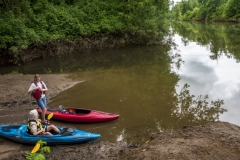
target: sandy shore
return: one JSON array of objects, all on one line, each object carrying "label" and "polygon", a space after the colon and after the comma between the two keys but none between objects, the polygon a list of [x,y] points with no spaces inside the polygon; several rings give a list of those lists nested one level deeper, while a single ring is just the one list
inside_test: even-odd
[{"label": "sandy shore", "polygon": [[[143,145],[132,144],[128,144],[125,142],[112,143],[101,141],[85,144],[67,145],[55,146],[51,147],[51,154],[46,155],[46,159],[51,160],[70,159],[74,160],[80,159],[84,160],[113,159],[129,159],[150,160],[163,159],[190,160],[194,159],[223,160],[240,160],[240,127],[229,123],[221,122],[216,122],[201,126],[192,127],[187,125],[183,129],[176,131],[155,134],[150,136],[151,141],[147,142]],[[0,124],[5,124],[26,123],[27,117],[29,110],[37,107],[36,102],[26,93],[33,79],[33,75],[0,75]],[[41,75],[41,79],[46,83],[49,90],[47,94],[48,101],[49,103],[51,98],[57,95],[61,92],[84,80],[75,79],[74,75],[60,74],[50,74],[48,75]],[[20,160],[25,159],[24,155],[25,151],[30,151],[33,146],[29,146],[13,142],[0,137],[0,159],[11,159]]]}]

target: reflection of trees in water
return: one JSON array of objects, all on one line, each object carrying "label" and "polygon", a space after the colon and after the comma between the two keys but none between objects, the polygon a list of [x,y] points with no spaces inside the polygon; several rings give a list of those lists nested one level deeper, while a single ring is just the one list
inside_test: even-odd
[{"label": "reflection of trees in water", "polygon": [[225,56],[228,58],[235,58],[238,63],[240,60],[240,51],[239,53],[240,48],[239,43],[240,43],[239,32],[240,34],[240,29],[238,24],[232,24],[228,23],[226,24],[212,23],[208,24],[206,23],[188,22],[184,22],[184,23],[172,25],[175,32],[182,36],[182,41],[184,45],[188,45],[188,43],[192,41],[197,42],[198,45],[205,46],[211,53],[210,58],[213,60],[218,60],[221,56]]},{"label": "reflection of trees in water", "polygon": [[178,99],[174,109],[173,107],[173,116],[180,122],[184,122],[188,121],[188,124],[201,124],[209,122],[213,122],[219,120],[219,114],[222,114],[228,110],[225,109],[220,107],[224,104],[223,100],[211,101],[209,104],[208,99],[208,95],[204,96],[200,96],[196,97],[196,99],[194,95],[190,95],[190,91],[188,89],[189,85],[185,84],[178,95],[177,94]]},{"label": "reflection of trees in water", "polygon": [[[155,88],[159,91],[163,90],[163,92],[156,92],[155,96],[163,93],[158,97],[152,97],[160,100],[156,102],[160,104],[158,105],[150,104],[151,100],[149,97],[141,102],[141,104],[147,104],[143,106],[146,107],[148,105],[153,107],[146,110],[143,108],[133,111],[137,114],[133,114],[127,118],[123,119],[126,121],[129,121],[129,124],[123,126],[122,131],[118,135],[117,139],[126,139],[129,141],[134,141],[138,143],[142,143],[143,141],[147,141],[151,133],[161,132],[174,130],[182,128],[182,126],[189,125],[195,126],[196,125],[203,125],[209,122],[214,122],[219,120],[219,115],[227,111],[226,109],[222,108],[223,103],[224,104],[223,100],[219,100],[213,101],[209,100],[207,95],[205,96],[197,96],[191,95],[188,84],[185,84],[178,95],[177,93],[176,95],[175,90],[171,90],[170,88],[163,88],[159,89],[161,85]],[[138,120],[137,125],[131,122],[133,118]]]}]

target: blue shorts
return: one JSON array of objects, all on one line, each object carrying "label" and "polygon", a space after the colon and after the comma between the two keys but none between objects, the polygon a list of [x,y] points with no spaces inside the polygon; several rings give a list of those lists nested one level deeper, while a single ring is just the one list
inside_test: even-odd
[{"label": "blue shorts", "polygon": [[36,100],[36,102],[41,109],[44,110],[42,109],[46,108],[46,97],[44,97],[38,100]]}]

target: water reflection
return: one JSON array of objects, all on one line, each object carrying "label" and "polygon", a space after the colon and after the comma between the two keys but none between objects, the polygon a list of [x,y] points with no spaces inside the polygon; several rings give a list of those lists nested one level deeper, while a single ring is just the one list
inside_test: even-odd
[{"label": "water reflection", "polygon": [[[99,52],[77,53],[69,53],[69,55],[58,58],[53,58],[41,59],[25,64],[19,65],[21,66],[0,67],[0,73],[3,74],[13,73],[32,74],[38,73],[42,74],[61,73],[66,73],[79,71],[100,70],[115,68],[122,68],[129,67],[137,65],[148,65],[154,63],[159,60],[165,60],[161,57],[161,53],[157,51],[161,50],[165,51],[170,50],[171,46],[169,45],[163,45],[160,47],[135,47],[119,49],[112,50]],[[167,61],[171,61],[168,56]],[[176,55],[172,55],[173,57]]]},{"label": "water reflection", "polygon": [[208,95],[203,96],[199,95],[196,99],[194,95],[191,95],[189,90],[188,89],[189,85],[185,84],[178,95],[177,105],[176,103],[174,108],[172,116],[175,117],[178,122],[181,121],[186,121],[186,120],[192,125],[196,125],[203,124],[209,122],[214,122],[219,120],[219,115],[222,114],[228,110],[225,109],[220,107],[224,104],[224,100],[219,100],[213,101],[213,100],[209,103],[208,99]]},{"label": "water reflection", "polygon": [[229,23],[230,24],[223,23],[225,24],[217,23],[219,24],[213,23],[200,23],[194,22],[192,23],[184,23],[176,25],[173,25],[174,31],[180,35],[183,43],[186,47],[190,42],[197,42],[198,45],[206,47],[212,53],[208,56],[213,60],[218,60],[220,57],[225,56],[229,58],[233,58],[237,60],[238,63],[240,59],[240,51],[239,53],[240,47],[240,41],[239,37],[240,33],[240,29],[239,24]]},{"label": "water reflection", "polygon": [[[194,100],[193,96],[186,94],[180,94],[176,93],[176,86],[179,81],[179,77],[172,69],[173,63],[180,67],[181,60],[178,54],[173,55],[169,53],[169,48],[165,49],[161,47],[138,47],[136,48],[118,50],[117,54],[125,55],[126,61],[124,59],[119,63],[109,68],[99,69],[75,73],[75,77],[83,78],[87,81],[70,88],[51,100],[54,101],[48,105],[51,107],[55,107],[59,105],[88,108],[106,111],[121,114],[120,118],[116,121],[98,124],[74,124],[74,127],[101,133],[102,135],[102,140],[113,141],[127,140],[130,142],[143,143],[149,140],[149,135],[152,133],[181,128],[183,125],[195,125],[204,124],[210,121],[214,121],[218,120],[218,114],[225,112],[221,108],[220,100],[217,106],[204,103],[208,97],[202,99]],[[179,105],[182,100],[189,101],[188,105]],[[179,107],[185,114],[178,114]],[[187,92],[187,86],[181,91]],[[198,103],[197,108],[193,106]]]},{"label": "water reflection", "polygon": [[[122,61],[122,65],[115,65],[109,69],[79,72],[74,74],[87,80],[83,83],[79,84],[68,90],[63,92],[58,96],[54,98],[52,103],[48,106],[55,107],[60,104],[65,106],[84,107],[118,113],[121,115],[120,119],[111,123],[116,127],[112,127],[104,124],[82,125],[75,124],[75,127],[90,130],[95,127],[104,125],[96,130],[101,133],[104,140],[118,141],[123,138],[132,141],[141,138],[141,140],[148,137],[149,133],[157,131],[155,125],[159,120],[168,122],[163,119],[170,114],[173,102],[171,103],[175,90],[175,86],[179,79],[177,75],[171,71],[171,65],[173,60],[169,57],[168,50],[166,50],[162,47],[142,47],[125,50],[118,50],[118,54],[125,55],[127,61]],[[163,124],[168,128],[168,123]],[[80,95],[78,96],[71,96],[73,95]]]},{"label": "water reflection", "polygon": [[[240,77],[239,50],[239,45],[240,40],[238,36],[240,32],[239,25],[233,24],[217,24],[189,23],[183,23],[182,25],[174,26],[174,30],[175,34],[174,38],[180,52],[183,61],[185,62],[177,72],[181,78],[178,83],[180,87],[187,83],[191,85],[191,93],[195,95],[199,94],[207,95],[212,99],[223,99],[225,103],[221,106],[229,111],[219,116],[220,120],[230,122],[234,124],[240,125],[239,116],[240,112],[239,105],[240,85]],[[177,88],[178,93],[181,88]]]}]

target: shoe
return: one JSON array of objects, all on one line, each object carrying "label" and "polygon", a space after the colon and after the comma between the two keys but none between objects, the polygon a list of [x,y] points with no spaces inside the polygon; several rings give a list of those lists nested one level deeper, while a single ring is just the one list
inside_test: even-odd
[{"label": "shoe", "polygon": [[41,125],[47,125],[51,124],[47,121],[45,121],[41,123],[43,124]]},{"label": "shoe", "polygon": [[67,128],[63,128],[60,132],[60,134],[62,134],[66,132],[69,128],[70,127],[65,127]]}]

